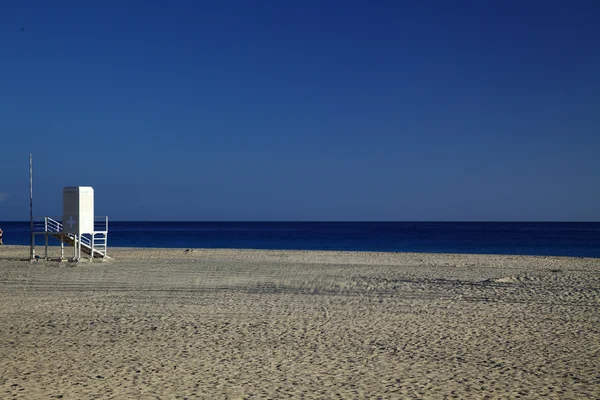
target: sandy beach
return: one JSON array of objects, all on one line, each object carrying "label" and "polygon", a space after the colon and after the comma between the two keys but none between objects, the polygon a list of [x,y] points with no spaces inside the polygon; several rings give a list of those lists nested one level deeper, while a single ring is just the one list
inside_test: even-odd
[{"label": "sandy beach", "polygon": [[[511,399],[515,398],[600,399],[600,259],[522,256],[230,250],[176,249],[109,249],[114,261],[76,263],[26,260],[28,247],[4,246],[0,248],[0,398],[47,399],[277,399],[281,398],[330,399]],[[57,247],[49,255],[57,257]]]}]

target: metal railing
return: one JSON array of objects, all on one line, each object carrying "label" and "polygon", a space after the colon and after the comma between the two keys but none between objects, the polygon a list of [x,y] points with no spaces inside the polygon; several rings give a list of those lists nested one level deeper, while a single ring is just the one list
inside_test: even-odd
[{"label": "metal railing", "polygon": [[51,232],[58,233],[62,232],[62,224],[57,220],[60,218],[54,217],[33,217],[33,232],[36,233]]},{"label": "metal railing", "polygon": [[[62,222],[61,217],[54,217],[46,216],[44,217],[33,217],[33,232],[36,233],[48,232],[59,233],[63,232],[63,226]],[[94,233],[101,233],[108,232],[108,216],[102,216],[98,217],[94,217]]]},{"label": "metal railing", "polygon": [[80,235],[79,238],[74,234],[64,232],[61,217],[46,217],[33,217],[32,223],[33,229],[32,234],[62,234],[70,238],[75,242],[80,239],[81,245],[99,252],[100,253],[106,255],[107,249],[108,216],[94,217],[94,232]]}]

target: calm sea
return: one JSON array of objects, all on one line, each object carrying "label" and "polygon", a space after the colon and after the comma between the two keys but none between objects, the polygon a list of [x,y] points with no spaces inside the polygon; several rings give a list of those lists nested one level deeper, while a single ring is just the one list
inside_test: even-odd
[{"label": "calm sea", "polygon": [[[395,252],[427,252],[544,255],[591,257],[600,258],[600,223],[502,222],[110,222],[108,247],[220,248],[374,251]],[[4,231],[4,244],[29,245],[29,222],[0,222],[0,226]],[[40,236],[37,243],[42,244],[43,240]]]}]

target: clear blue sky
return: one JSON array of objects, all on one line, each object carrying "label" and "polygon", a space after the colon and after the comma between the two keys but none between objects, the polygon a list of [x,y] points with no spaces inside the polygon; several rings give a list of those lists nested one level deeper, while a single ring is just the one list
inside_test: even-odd
[{"label": "clear blue sky", "polygon": [[93,186],[96,193],[96,214],[119,220],[533,220],[600,221],[600,2],[592,1],[226,1],[50,1],[1,0],[0,9],[0,220],[28,220],[28,153],[34,154],[34,214],[60,215],[63,186]]}]

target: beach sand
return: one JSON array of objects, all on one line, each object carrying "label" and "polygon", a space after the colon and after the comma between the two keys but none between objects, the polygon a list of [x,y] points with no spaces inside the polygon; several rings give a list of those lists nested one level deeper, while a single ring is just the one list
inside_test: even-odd
[{"label": "beach sand", "polygon": [[70,263],[50,261],[28,262],[26,247],[0,246],[0,398],[129,399],[199,399],[303,398],[308,399],[501,398],[600,399],[600,259],[549,257],[297,251],[110,249],[115,261]]}]

